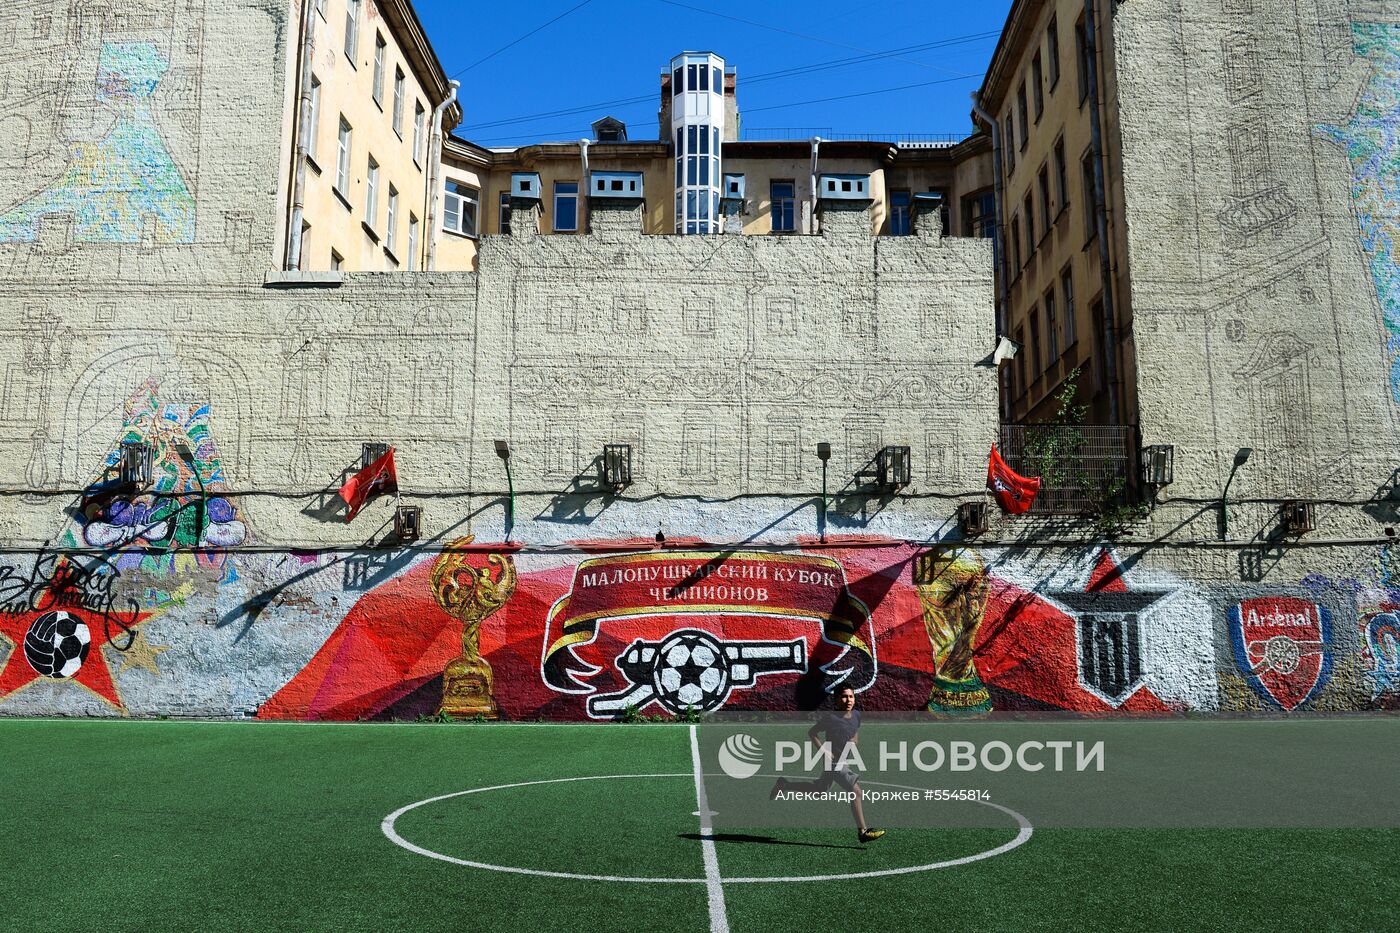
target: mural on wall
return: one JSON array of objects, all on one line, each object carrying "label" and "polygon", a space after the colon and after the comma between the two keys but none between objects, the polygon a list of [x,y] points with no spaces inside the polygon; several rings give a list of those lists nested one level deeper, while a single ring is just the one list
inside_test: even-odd
[{"label": "mural on wall", "polygon": [[[857,688],[867,709],[963,714],[998,708],[1150,712],[1205,705],[1197,696],[1163,694],[1154,659],[1172,656],[1168,628],[1149,624],[1168,591],[1134,587],[1110,551],[1096,551],[1078,576],[1085,583],[1046,598],[996,574],[987,557],[964,547],[937,554],[900,542],[874,540],[786,553],[653,548],[634,542],[583,542],[594,555],[572,561],[459,542],[461,549],[418,564],[362,596],[306,666],[259,708],[259,718],[331,719],[410,718],[442,712],[519,719],[611,719],[628,712],[682,714],[688,710],[813,708],[840,682]],[[1181,680],[1214,687],[1214,670],[1176,651]]]},{"label": "mural on wall", "polygon": [[1391,364],[1390,389],[1393,400],[1400,405],[1400,252],[1400,147],[1400,24],[1352,23],[1355,52],[1373,63],[1371,78],[1361,94],[1349,124],[1337,126],[1318,126],[1317,134],[1344,147],[1353,172],[1352,193],[1361,246],[1367,260],[1387,330],[1386,347]]},{"label": "mural on wall", "polygon": [[[210,573],[222,584],[238,579],[236,561],[228,553],[192,549],[233,547],[251,540],[247,522],[235,500],[219,494],[227,489],[220,453],[210,429],[210,406],[205,402],[164,401],[157,381],[147,379],[124,403],[121,434],[101,465],[100,481],[89,487],[79,508],[58,541],[63,548],[97,548],[111,553],[111,566],[120,571],[143,571],[152,578],[182,577],[195,569]],[[151,450],[151,483],[136,496],[112,485],[124,443],[145,443]]]},{"label": "mural on wall", "polygon": [[[1370,664],[1369,674],[1374,696],[1400,694],[1400,615],[1394,611],[1383,611],[1364,619],[1365,653]],[[1390,606],[1392,610],[1400,607]]]},{"label": "mural on wall", "polygon": [[101,45],[93,102],[107,119],[94,119],[93,124],[111,126],[100,138],[73,142],[68,149],[68,166],[56,180],[17,204],[0,211],[0,242],[31,242],[37,239],[41,218],[52,215],[72,216],[72,240],[79,243],[180,244],[195,241],[195,200],[160,131],[153,98],[171,63],[151,42],[112,42]]},{"label": "mural on wall", "polygon": [[127,710],[113,677],[109,650],[122,659],[121,671],[136,663],[158,674],[154,659],[166,647],[152,645],[137,627],[152,617],[135,600],[121,596],[114,584],[118,573],[102,558],[67,556],[48,551],[40,552],[26,574],[11,566],[0,567],[0,694],[0,701],[40,681],[68,682],[88,690],[120,712]]},{"label": "mural on wall", "polygon": [[1228,609],[1229,631],[1235,663],[1252,689],[1263,699],[1275,707],[1291,711],[1315,697],[1327,683],[1331,674],[1333,633],[1331,611],[1317,603],[1288,596],[1267,596],[1245,600]]}]

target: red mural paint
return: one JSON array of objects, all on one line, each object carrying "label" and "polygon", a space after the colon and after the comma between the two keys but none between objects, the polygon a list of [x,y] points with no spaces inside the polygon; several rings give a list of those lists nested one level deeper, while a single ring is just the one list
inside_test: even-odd
[{"label": "red mural paint", "polygon": [[[513,591],[479,626],[479,652],[490,668],[492,696],[502,719],[611,719],[629,708],[645,714],[711,710],[812,708],[835,683],[851,683],[867,710],[906,711],[926,708],[938,663],[928,586],[915,581],[915,563],[926,550],[895,542],[852,541],[850,546],[778,553],[669,548],[640,552],[622,542],[594,542],[586,555],[568,564],[548,566],[555,558],[517,554]],[[363,595],[303,670],[260,708],[259,718],[327,719],[410,718],[438,712],[443,699],[443,670],[464,649],[463,624],[437,602],[430,584],[434,561],[428,560]],[[1144,686],[1115,707],[1081,683],[1075,618],[1038,596],[988,573],[978,558],[975,565],[987,597],[963,613],[961,634],[972,647],[973,667],[992,694],[995,708],[1159,711],[1167,706]],[[471,566],[486,572],[490,548],[471,554]]]}]

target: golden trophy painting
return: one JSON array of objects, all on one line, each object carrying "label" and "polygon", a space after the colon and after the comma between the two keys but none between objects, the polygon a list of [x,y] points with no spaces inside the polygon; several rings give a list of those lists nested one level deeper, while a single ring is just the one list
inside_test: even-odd
[{"label": "golden trophy painting", "polygon": [[474,566],[471,561],[475,554],[460,549],[471,543],[474,537],[468,536],[452,543],[438,558],[431,572],[431,585],[435,599],[448,613],[462,622],[462,654],[447,664],[443,677],[443,697],[439,714],[456,718],[496,718],[498,714],[493,694],[493,673],[490,665],[480,654],[480,631],[484,620],[502,607],[513,593],[517,578],[515,565],[509,555],[489,554],[486,567]]},{"label": "golden trophy painting", "polygon": [[974,648],[977,632],[984,618],[990,587],[988,571],[981,558],[968,548],[956,552],[934,550],[921,555],[916,561],[914,581],[921,605],[926,629],[932,648],[934,681],[927,707],[928,711],[949,715],[975,715],[991,712],[991,697],[976,671]]}]

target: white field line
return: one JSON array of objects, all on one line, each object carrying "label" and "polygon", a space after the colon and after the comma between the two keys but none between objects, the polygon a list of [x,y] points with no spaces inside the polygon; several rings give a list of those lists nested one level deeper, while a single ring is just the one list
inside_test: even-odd
[{"label": "white field line", "polygon": [[713,828],[704,779],[696,726],[692,724],[690,728],[690,739],[696,797],[700,826],[702,855],[705,872],[711,933],[729,933],[722,878],[720,873],[717,854],[712,836]]}]

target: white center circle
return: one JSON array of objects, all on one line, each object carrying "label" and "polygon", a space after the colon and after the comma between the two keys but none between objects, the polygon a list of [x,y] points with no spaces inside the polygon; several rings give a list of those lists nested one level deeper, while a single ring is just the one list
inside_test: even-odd
[{"label": "white center circle", "polygon": [[[568,777],[489,786],[459,791],[424,799],[404,806],[386,816],[381,823],[381,830],[391,842],[415,854],[458,865],[492,871],[543,877],[592,881],[665,884],[707,884],[706,877],[679,878],[607,875],[566,872],[502,865],[460,858],[431,850],[408,841],[396,831],[396,822],[401,816],[423,806],[468,795],[527,787],[587,781],[606,781],[665,778],[693,778],[691,773],[668,773]],[[1018,847],[1031,838],[1033,828],[1025,816],[1009,808],[986,801],[977,802],[1011,816],[1019,830],[1014,838],[999,846],[967,856],[919,865],[849,873],[780,877],[774,876],[722,877],[723,884],[749,884],[847,880],[916,873],[960,866],[1001,855]],[[909,790],[922,790],[902,785],[863,780],[862,784]]]}]

